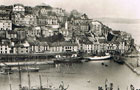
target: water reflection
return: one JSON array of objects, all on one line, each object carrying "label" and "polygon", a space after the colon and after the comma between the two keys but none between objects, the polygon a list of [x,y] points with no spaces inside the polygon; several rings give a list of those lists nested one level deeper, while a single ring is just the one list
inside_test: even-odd
[{"label": "water reflection", "polygon": [[[67,90],[97,90],[98,88],[98,86],[104,86],[106,78],[109,82],[114,84],[114,88],[120,87],[120,89],[125,90],[126,90],[127,86],[128,86],[131,84],[135,85],[136,88],[140,88],[139,84],[140,82],[140,77],[133,73],[127,66],[123,65],[119,65],[111,61],[96,61],[94,62],[89,62],[77,64],[66,64],[48,65],[40,66],[40,67],[42,70],[38,72],[32,72],[30,73],[31,77],[31,85],[32,87],[36,86],[35,87],[39,86],[39,75],[43,76],[42,77],[42,80],[43,86],[48,87],[46,86],[51,85],[55,87],[58,87],[62,80],[64,82],[65,86],[69,85],[69,89]],[[9,90],[8,81],[8,76],[6,75],[0,75],[0,88],[4,88],[4,90]],[[19,82],[18,72],[11,75],[12,89],[13,90],[18,90],[18,86]],[[22,85],[28,86],[27,72],[23,72],[25,73],[22,73]],[[106,67],[105,64],[106,65],[109,65]],[[102,64],[103,62],[105,65]]]}]

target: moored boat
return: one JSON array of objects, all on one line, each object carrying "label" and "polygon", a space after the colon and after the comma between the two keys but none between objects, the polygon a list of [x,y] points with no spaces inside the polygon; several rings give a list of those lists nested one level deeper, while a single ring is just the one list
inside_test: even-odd
[{"label": "moored boat", "polygon": [[56,57],[54,61],[54,63],[81,63],[82,62],[82,58],[77,56],[77,54],[63,55],[58,54],[57,56],[56,54]]},{"label": "moored boat", "polygon": [[0,74],[4,75],[13,74],[13,72],[10,67],[4,67],[0,69]]},{"label": "moored boat", "polygon": [[[22,72],[39,72],[40,68],[34,67],[36,68],[32,67],[27,67],[29,68],[25,67],[21,67],[20,70]],[[15,67],[11,68],[11,70],[16,72],[17,71],[18,72],[19,71],[18,67]]]},{"label": "moored boat", "polygon": [[90,60],[90,61],[103,60],[110,59],[111,57],[112,56],[108,53],[104,54],[106,55],[100,56],[93,56],[85,57],[85,58]]}]

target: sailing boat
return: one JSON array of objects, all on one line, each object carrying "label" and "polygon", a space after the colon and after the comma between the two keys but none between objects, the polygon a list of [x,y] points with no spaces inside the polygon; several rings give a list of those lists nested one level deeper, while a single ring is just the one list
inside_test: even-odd
[{"label": "sailing boat", "polygon": [[[58,87],[60,88],[52,88],[52,86],[46,87],[46,88],[42,86],[42,82],[41,75],[39,75],[40,85],[40,87],[35,88],[31,87],[30,74],[30,73],[27,69],[28,73],[28,87],[24,86],[22,86],[21,82],[22,84],[21,80],[21,76],[20,65],[19,68],[19,80],[20,78],[19,90],[67,90],[69,86],[68,84],[67,88],[64,88],[64,82],[63,84]],[[27,68],[28,70],[28,65]],[[48,81],[47,80],[47,82],[48,82]]]},{"label": "sailing boat", "polygon": [[13,73],[10,67],[6,66],[7,67],[2,67],[0,70],[0,74],[5,75],[12,74]]},{"label": "sailing boat", "polygon": [[47,87],[43,87],[42,84],[41,74],[40,76],[39,74],[40,86],[35,88],[31,87],[30,78],[30,74],[28,74],[28,80],[29,78],[28,83],[28,87],[22,87],[18,90],[67,90],[69,86],[68,84],[67,88],[64,88],[64,84],[65,83],[61,82],[62,84],[59,85],[59,88],[52,88],[52,86]]}]

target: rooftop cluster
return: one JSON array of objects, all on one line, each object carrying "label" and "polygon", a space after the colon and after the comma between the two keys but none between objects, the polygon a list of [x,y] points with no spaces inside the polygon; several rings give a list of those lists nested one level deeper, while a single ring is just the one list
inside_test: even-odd
[{"label": "rooftop cluster", "polygon": [[110,53],[115,53],[117,52],[121,54],[131,51],[131,47],[133,46],[134,42],[134,41],[131,35],[125,32],[120,31],[116,30],[113,30],[101,22],[97,20],[90,19],[87,14],[78,12],[77,10],[72,10],[71,12],[67,12],[67,11],[61,8],[55,8],[50,6],[44,5],[38,5],[34,7],[26,6],[25,6],[21,4],[13,4],[15,5],[5,6],[0,6],[0,53],[3,54],[21,54],[36,53],[57,52],[75,52],[82,51],[86,53],[91,53],[98,54],[107,52]]}]

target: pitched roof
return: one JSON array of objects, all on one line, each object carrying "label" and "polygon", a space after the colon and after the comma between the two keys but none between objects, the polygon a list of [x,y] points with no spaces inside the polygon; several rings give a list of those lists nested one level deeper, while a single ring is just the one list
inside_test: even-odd
[{"label": "pitched roof", "polygon": [[77,44],[75,43],[68,42],[64,41],[66,42],[56,42],[49,45],[53,47],[54,46],[77,46]]},{"label": "pitched roof", "polygon": [[114,33],[112,34],[119,35],[121,34],[121,31],[111,31]]},{"label": "pitched roof", "polygon": [[84,44],[92,44],[94,43],[87,38],[88,37],[82,36],[77,37],[79,38],[79,43]]}]

